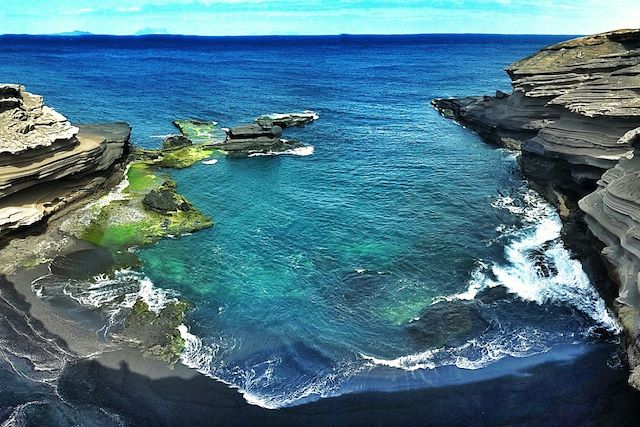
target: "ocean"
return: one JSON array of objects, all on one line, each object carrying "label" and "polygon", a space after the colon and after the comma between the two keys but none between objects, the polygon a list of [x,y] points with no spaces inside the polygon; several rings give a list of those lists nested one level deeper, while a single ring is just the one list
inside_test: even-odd
[{"label": "ocean", "polygon": [[177,133],[172,120],[190,118],[215,121],[228,128],[267,113],[315,110],[321,119],[305,127],[285,130],[285,137],[296,138],[312,148],[296,154],[235,159],[220,157],[217,163],[166,171],[176,180],[179,191],[216,222],[214,228],[165,240],[135,251],[143,262],[139,279],[152,284],[155,295],[184,298],[192,304],[181,332],[187,343],[180,362],[236,389],[250,404],[270,409],[291,407],[326,398],[363,392],[420,390],[469,384],[516,374],[543,363],[572,361],[602,348],[608,356],[598,359],[598,372],[620,371],[617,351],[620,328],[582,268],[560,239],[561,221],[553,208],[527,187],[517,168],[516,153],[485,144],[477,135],[438,114],[430,105],[430,99],[510,90],[505,66],[567,36],[428,35],[418,36],[256,37],[222,38],[163,36],[131,37],[0,37],[0,79],[23,84],[75,123],[122,120],[133,126],[132,144],[157,149],[166,135]]}]

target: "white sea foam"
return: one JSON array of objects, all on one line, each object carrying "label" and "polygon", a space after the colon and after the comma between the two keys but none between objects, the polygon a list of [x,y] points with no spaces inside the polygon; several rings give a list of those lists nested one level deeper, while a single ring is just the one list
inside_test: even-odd
[{"label": "white sea foam", "polygon": [[205,346],[200,338],[190,333],[186,325],[182,324],[178,328],[180,335],[184,341],[184,349],[181,355],[181,362],[186,366],[198,369],[210,366],[212,363],[216,354],[217,350],[209,346]]},{"label": "white sea foam", "polygon": [[[561,221],[555,210],[533,191],[526,189],[518,197],[502,196],[494,200],[492,205],[499,209],[504,209],[516,215],[525,225],[518,232],[506,227],[501,230],[512,240],[504,247],[506,264],[479,261],[477,266],[472,270],[467,289],[461,293],[434,298],[433,304],[443,301],[473,300],[482,289],[500,286],[519,298],[539,305],[550,304],[570,306],[592,319],[594,324],[616,334],[621,330],[619,325],[590,281],[580,262],[572,257],[560,238],[562,226]],[[506,356],[523,357],[546,351],[549,334],[534,330],[505,331],[496,335],[486,334],[470,341],[459,347],[451,349],[440,348],[391,359],[383,359],[362,354],[364,359],[375,365],[382,365],[406,370],[427,369],[445,365],[452,365],[467,369],[477,369]],[[534,251],[545,259],[541,261],[548,264],[548,271],[543,273],[532,255]],[[588,328],[583,334],[589,334]]]},{"label": "white sea foam", "polygon": [[[614,333],[620,333],[620,327],[591,283],[579,260],[573,258],[569,250],[564,247],[561,237],[562,223],[556,211],[538,195],[530,189],[522,194],[522,209],[520,215],[525,222],[534,223],[532,227],[524,229],[522,234],[505,247],[505,259],[509,262],[505,265],[494,264],[491,269],[496,281],[487,279],[486,286],[504,286],[510,292],[527,301],[531,301],[538,304],[553,303],[572,306],[590,317],[601,326]],[[533,250],[541,251],[557,271],[542,275],[531,254]],[[514,203],[497,203],[498,207],[510,210]]]},{"label": "white sea foam", "polygon": [[201,338],[191,333],[186,325],[181,325],[177,328],[185,342],[185,347],[181,355],[181,361],[184,365],[197,370],[201,373],[237,389],[248,403],[267,409],[276,409],[292,405],[313,397],[327,397],[337,395],[344,381],[366,368],[364,364],[357,362],[345,362],[332,368],[327,372],[320,372],[312,377],[295,384],[289,381],[283,383],[280,369],[287,369],[282,359],[278,356],[247,366],[237,366],[226,362],[235,347],[235,341],[220,336],[213,342],[204,343]]},{"label": "white sea foam", "polygon": [[107,314],[108,322],[102,329],[106,334],[126,317],[126,313],[135,305],[136,301],[141,300],[145,302],[151,311],[158,313],[169,304],[177,301],[177,295],[174,291],[155,287],[149,278],[141,274],[128,269],[122,269],[115,272],[113,276],[102,275],[96,276],[91,279],[81,281],[66,279],[59,279],[49,274],[32,281],[32,289],[38,297],[44,298],[62,293],[82,306],[90,308],[100,308]]},{"label": "white sea foam", "polygon": [[480,290],[484,288],[486,279],[486,275],[485,273],[488,265],[482,261],[478,261],[477,266],[471,271],[471,278],[468,283],[468,288],[463,292],[451,295],[435,297],[432,301],[432,305],[439,302],[446,301],[450,302],[456,300],[473,300]]},{"label": "white sea foam", "polygon": [[[562,226],[560,218],[553,208],[531,189],[522,189],[519,196],[500,196],[491,203],[495,208],[507,210],[520,218],[527,226],[517,232],[509,228],[502,229],[513,239],[505,247],[506,264],[493,263],[489,270],[486,263],[479,261],[479,265],[472,271],[467,290],[462,293],[435,298],[434,302],[445,300],[450,301],[457,299],[473,299],[483,288],[501,286],[522,299],[540,304],[551,303],[571,306],[590,317],[598,324],[613,333],[619,333],[620,327],[591,283],[579,260],[573,258],[560,239]],[[555,270],[543,275],[531,253],[535,251],[540,253]],[[496,279],[489,278],[488,269]]]},{"label": "white sea foam", "polygon": [[272,152],[272,151],[265,153],[254,153],[249,155],[249,157],[271,156],[280,155],[308,156],[313,155],[315,148],[312,146],[303,146],[305,147],[300,147],[279,152]]},{"label": "white sea foam", "polygon": [[313,120],[319,120],[319,115],[315,112],[311,110],[305,110],[301,113],[292,113],[288,114],[280,113],[275,113],[264,116],[273,120],[285,119],[290,117],[294,117],[309,118]]},{"label": "white sea foam", "polygon": [[548,351],[549,347],[545,344],[541,333],[535,329],[525,328],[509,334],[499,333],[470,340],[461,346],[452,348],[437,348],[418,353],[391,359],[379,358],[364,354],[359,355],[371,366],[385,366],[410,371],[425,369],[433,369],[440,366],[455,366],[459,368],[473,370],[482,368],[507,356],[516,357],[524,357],[543,352]]},{"label": "white sea foam", "polygon": [[158,313],[169,304],[177,301],[175,292],[155,287],[149,278],[129,269],[122,269],[115,272],[112,278],[102,274],[89,281],[80,283],[70,281],[64,288],[62,292],[80,304],[89,307],[100,308],[121,299],[123,300],[116,305],[121,308],[131,308],[139,298],[148,305],[150,310]]}]

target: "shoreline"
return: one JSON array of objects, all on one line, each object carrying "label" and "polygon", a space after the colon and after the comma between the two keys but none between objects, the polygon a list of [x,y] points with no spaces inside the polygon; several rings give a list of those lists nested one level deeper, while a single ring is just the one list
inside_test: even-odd
[{"label": "shoreline", "polygon": [[[469,421],[494,425],[519,421],[526,425],[541,420],[591,423],[601,425],[625,425],[640,403],[640,393],[631,393],[626,384],[626,373],[622,367],[609,368],[608,364],[615,361],[616,344],[586,344],[580,349],[571,345],[566,351],[544,353],[526,358],[501,361],[491,367],[475,371],[476,379],[468,379],[469,371],[446,367],[412,373],[383,368],[370,382],[380,381],[378,391],[353,390],[346,394],[274,410],[265,409],[248,403],[238,390],[178,363],[172,368],[162,361],[146,357],[139,349],[107,344],[90,331],[63,327],[54,309],[31,292],[29,283],[40,271],[21,271],[9,279],[14,288],[3,286],[2,296],[7,299],[7,289],[16,291],[12,301],[23,301],[13,306],[26,308],[25,314],[37,324],[43,337],[62,343],[61,347],[73,353],[81,349],[98,351],[70,359],[60,371],[57,392],[67,403],[81,407],[93,405],[124,417],[127,421],[142,425],[207,425],[213,417],[219,423],[233,425],[259,424],[264,425],[298,424],[313,425],[398,425],[415,423],[428,415],[435,425],[468,425]],[[388,379],[398,375],[417,376],[415,388],[399,389]],[[424,387],[424,376],[433,378],[431,386]],[[610,416],[611,404],[615,407],[615,417]],[[539,390],[537,397],[532,400],[532,390]],[[589,402],[589,411],[584,409],[585,402]],[[553,401],[562,401],[563,405],[554,405]],[[502,365],[513,365],[506,370]]]},{"label": "shoreline", "polygon": [[[587,345],[574,345],[519,359],[507,359],[483,369],[471,371],[448,366],[411,372],[384,367],[378,368],[369,376],[355,377],[345,394],[274,410],[269,410],[249,404],[238,390],[178,363],[173,365],[145,355],[142,348],[130,347],[121,340],[105,340],[101,329],[105,314],[98,309],[78,308],[71,302],[43,300],[31,290],[31,280],[46,272],[46,265],[30,265],[7,278],[16,287],[0,286],[0,304],[6,303],[6,312],[0,312],[19,323],[0,323],[10,334],[12,325],[25,323],[15,344],[25,342],[34,349],[33,356],[17,347],[14,355],[21,354],[28,357],[0,360],[0,374],[7,381],[0,380],[0,424],[11,417],[18,422],[30,407],[49,405],[70,419],[81,413],[90,415],[104,425],[117,424],[118,420],[144,425],[206,425],[211,423],[276,425],[289,424],[324,425],[328,424],[373,425],[415,424],[429,422],[440,425],[501,424],[571,423],[623,425],[633,420],[640,404],[638,394],[626,385],[626,372],[618,356],[619,344],[601,343],[597,337]],[[57,243],[48,254],[73,253],[79,248],[77,240],[57,241],[56,223],[79,204],[55,214],[45,226],[52,234],[44,240]],[[189,203],[177,193],[171,193],[172,184],[168,179],[157,189],[156,208],[171,198],[180,205]],[[20,402],[29,393],[6,393],[6,387],[20,389],[28,380],[38,401]],[[16,244],[13,250],[17,250],[35,239]],[[29,375],[9,377],[10,370]],[[182,165],[185,159],[177,155],[175,164]],[[197,150],[191,153],[193,158],[206,154]],[[77,265],[67,261],[69,266],[85,268],[84,264]],[[259,154],[239,152],[250,157]],[[191,125],[209,124],[191,121]],[[567,228],[563,222],[563,238]],[[151,157],[158,154],[149,150]]]},{"label": "shoreline", "polygon": [[[92,359],[81,359],[67,365],[61,372],[58,389],[65,402],[82,407],[96,404],[139,425],[208,425],[212,418],[225,425],[242,425],[258,423],[265,425],[299,424],[312,425],[395,425],[412,424],[432,416],[433,425],[510,424],[517,420],[525,425],[544,420],[559,424],[563,422],[578,422],[601,425],[626,425],[640,402],[640,396],[627,394],[624,370],[606,368],[593,374],[593,366],[605,366],[611,355],[612,345],[594,345],[585,353],[570,361],[549,361],[531,366],[511,375],[460,384],[402,391],[395,390],[347,394],[280,410],[267,410],[248,404],[237,391],[218,381],[211,379],[180,365],[171,370],[162,362],[144,357],[138,350],[127,348],[103,353]],[[588,411],[583,407],[589,401]]]}]

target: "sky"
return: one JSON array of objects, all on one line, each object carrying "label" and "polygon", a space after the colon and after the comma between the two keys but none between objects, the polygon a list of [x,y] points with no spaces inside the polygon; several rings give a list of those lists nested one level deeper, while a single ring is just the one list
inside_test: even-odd
[{"label": "sky", "polygon": [[101,34],[118,34],[165,33],[199,35],[300,35],[365,34],[476,33],[507,34],[587,34],[622,28],[640,27],[640,0],[535,0],[531,1],[519,0],[112,0],[0,0],[0,34],[48,34],[78,30]]}]

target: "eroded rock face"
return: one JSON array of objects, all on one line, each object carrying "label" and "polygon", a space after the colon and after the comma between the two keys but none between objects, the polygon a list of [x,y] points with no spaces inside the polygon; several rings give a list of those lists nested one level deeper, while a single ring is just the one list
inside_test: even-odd
[{"label": "eroded rock face", "polygon": [[126,123],[119,123],[72,126],[65,117],[44,104],[42,97],[26,92],[21,85],[0,85],[0,237],[18,229],[32,225],[57,212],[71,203],[89,195],[107,182],[108,176],[100,174],[110,168],[122,157],[129,139],[130,129]]},{"label": "eroded rock face", "polygon": [[304,126],[318,119],[320,117],[314,111],[306,110],[300,113],[279,113],[267,115],[256,118],[255,123],[261,126],[265,127],[278,126],[282,128]]},{"label": "eroded rock face", "polygon": [[223,150],[227,152],[229,156],[236,157],[245,157],[257,154],[265,154],[282,152],[304,146],[298,140],[287,140],[282,138],[282,128],[279,126],[265,123],[261,124],[251,124],[243,125],[227,130],[227,140],[218,146]]},{"label": "eroded rock face", "polygon": [[[533,186],[558,207],[567,224],[584,221],[595,238],[593,247],[600,249],[610,275],[619,285],[617,312],[627,335],[629,361],[634,369],[629,383],[640,389],[640,151],[638,143],[640,139],[640,30],[621,30],[571,40],[544,48],[539,52],[510,66],[507,71],[512,80],[513,93],[507,96],[501,93],[493,96],[433,100],[433,105],[446,117],[455,119],[475,130],[490,141],[511,148],[520,146],[522,152],[519,159],[522,170]],[[566,236],[570,239],[584,240],[584,236]]]},{"label": "eroded rock face", "polygon": [[640,125],[640,30],[621,30],[577,39],[550,46],[536,54],[515,63],[506,70],[512,79],[513,94],[508,95],[478,97],[432,101],[436,108],[478,131],[485,138],[511,148],[521,146],[523,152],[550,159],[558,159],[572,166],[587,166],[599,169],[601,173],[614,166],[622,158],[631,153],[633,138],[628,132]]}]

